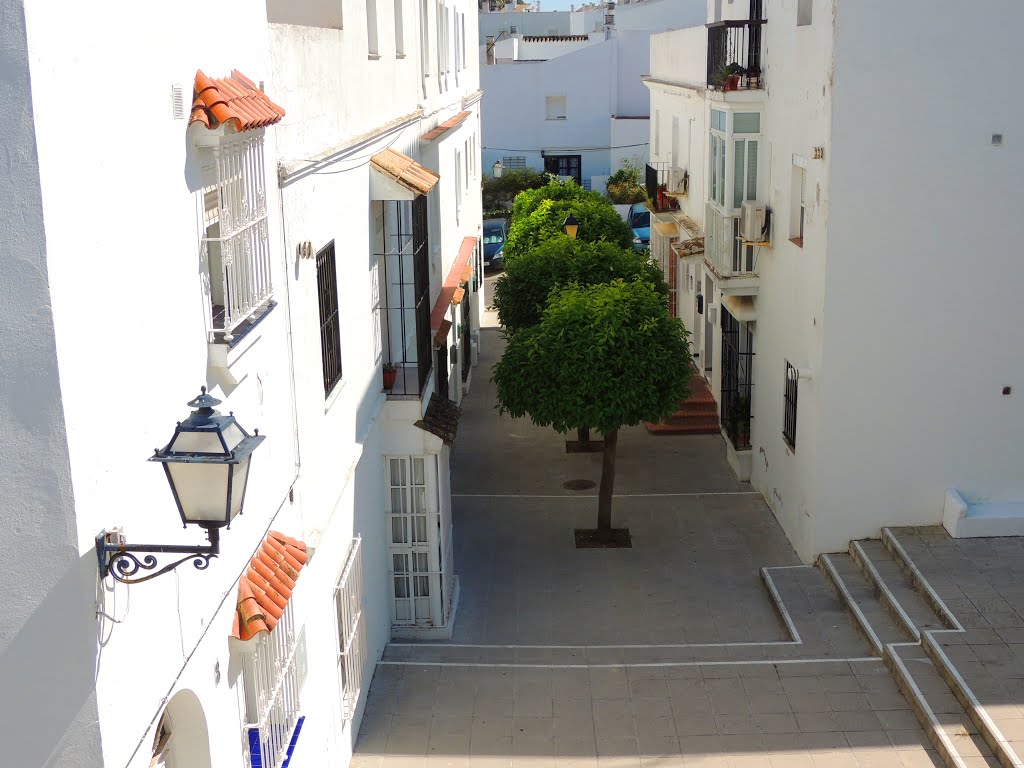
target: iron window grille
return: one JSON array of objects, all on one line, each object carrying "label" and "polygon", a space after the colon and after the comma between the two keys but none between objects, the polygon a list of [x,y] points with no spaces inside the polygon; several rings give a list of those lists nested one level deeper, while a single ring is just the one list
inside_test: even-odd
[{"label": "iron window grille", "polygon": [[338,638],[338,657],[337,661],[342,704],[342,721],[347,722],[353,719],[362,689],[362,676],[363,660],[366,654],[366,642],[362,612],[363,587],[362,578],[361,536],[353,539],[347,560],[335,589],[335,602]]},{"label": "iron window grille", "polygon": [[449,399],[449,349],[447,339],[436,351],[436,358],[437,380],[436,391],[439,397]]},{"label": "iron window grille", "polygon": [[736,320],[723,306],[721,312],[722,344],[721,417],[726,433],[736,450],[750,449],[750,436],[753,357],[753,336],[747,325]]},{"label": "iron window grille", "polygon": [[520,169],[524,169],[527,167],[526,162],[526,156],[506,156],[502,158],[502,166],[507,170]]},{"label": "iron window grille", "polygon": [[335,251],[335,244],[332,240],[328,245],[318,252],[316,259],[320,325],[320,334],[324,390],[327,395],[342,377],[342,363],[340,339],[340,325],[338,291]]},{"label": "iron window grille", "polygon": [[412,201],[378,201],[374,202],[375,236],[374,252],[379,282],[375,314],[381,340],[381,353],[384,362],[394,365],[399,374],[390,394],[421,396],[429,379],[432,362],[432,342],[430,330],[429,264],[427,196],[418,196]]},{"label": "iron window grille", "polygon": [[244,654],[242,670],[247,724],[245,730],[247,741],[247,755],[250,768],[278,768],[283,765],[294,746],[294,741],[301,726],[299,692],[300,686],[299,671],[301,650],[293,619],[294,600],[290,600],[279,622],[268,635],[254,640],[254,649]]},{"label": "iron window grille", "polygon": [[464,297],[461,303],[461,321],[459,351],[459,360],[461,368],[461,378],[464,383],[468,380],[470,368],[471,354],[471,294],[467,293]]},{"label": "iron window grille", "polygon": [[798,378],[796,368],[786,361],[786,371],[784,401],[784,421],[783,436],[785,441],[790,448],[795,450],[796,436],[798,390]]},{"label": "iron window grille", "polygon": [[213,333],[230,343],[242,325],[268,309],[273,295],[265,184],[264,135],[261,130],[226,137],[202,154],[204,186],[202,190],[202,255],[207,269]]}]

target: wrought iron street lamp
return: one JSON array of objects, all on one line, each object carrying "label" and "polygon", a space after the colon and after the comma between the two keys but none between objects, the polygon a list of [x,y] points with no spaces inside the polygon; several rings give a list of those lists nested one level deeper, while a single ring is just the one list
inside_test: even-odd
[{"label": "wrought iron street lamp", "polygon": [[571,212],[563,222],[563,229],[568,236],[573,239],[576,239],[579,227],[579,222]]},{"label": "wrought iron street lamp", "polygon": [[[204,386],[200,395],[187,404],[194,409],[185,421],[179,422],[169,443],[162,449],[158,448],[149,460],[162,464],[184,527],[192,524],[207,530],[209,545],[127,544],[120,531],[101,531],[96,538],[96,549],[101,577],[110,576],[125,583],[138,583],[168,572],[191,558],[199,571],[208,568],[210,558],[219,555],[219,532],[221,527],[229,527],[234,517],[242,511],[252,454],[265,438],[256,431],[251,435],[236,421],[232,412],[225,416],[213,408],[222,402],[208,394]],[[133,578],[141,570],[154,570],[158,564],[155,554],[181,554],[185,556],[145,576]]]},{"label": "wrought iron street lamp", "polygon": [[492,169],[492,175],[496,178],[501,178],[503,173],[504,168],[501,159],[499,159],[493,164]]}]

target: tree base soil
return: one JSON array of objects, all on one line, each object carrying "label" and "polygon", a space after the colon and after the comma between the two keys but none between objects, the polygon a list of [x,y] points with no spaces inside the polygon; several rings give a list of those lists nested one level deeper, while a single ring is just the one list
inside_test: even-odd
[{"label": "tree base soil", "polygon": [[632,548],[629,529],[609,529],[604,531],[597,529],[574,529],[576,548]]},{"label": "tree base soil", "polygon": [[584,442],[576,440],[567,440],[565,445],[566,453],[601,453],[604,449],[604,440],[592,440]]}]

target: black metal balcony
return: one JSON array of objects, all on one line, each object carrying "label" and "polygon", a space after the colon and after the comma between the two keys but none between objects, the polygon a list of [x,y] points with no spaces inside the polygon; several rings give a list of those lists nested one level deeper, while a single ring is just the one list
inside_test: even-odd
[{"label": "black metal balcony", "polygon": [[707,62],[707,84],[709,88],[721,91],[762,89],[763,85],[761,62],[762,44],[762,27],[767,22],[763,19],[721,21],[707,25],[708,33]]}]

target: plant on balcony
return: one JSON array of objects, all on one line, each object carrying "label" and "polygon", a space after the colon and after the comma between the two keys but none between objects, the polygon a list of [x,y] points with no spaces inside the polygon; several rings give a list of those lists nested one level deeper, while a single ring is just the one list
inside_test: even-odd
[{"label": "plant on balcony", "polygon": [[737,396],[732,400],[727,427],[727,432],[735,450],[750,450],[750,435],[751,405],[749,397]]},{"label": "plant on balcony", "polygon": [[738,90],[741,76],[747,73],[745,68],[736,62],[730,62],[729,64],[718,67],[714,72],[712,76],[712,83],[717,89],[725,91]]},{"label": "plant on balcony", "polygon": [[385,390],[391,390],[394,386],[397,380],[397,369],[395,365],[389,362],[385,362],[383,365],[383,385]]},{"label": "plant on balcony", "polygon": [[500,412],[519,418],[528,415],[537,426],[551,426],[561,433],[586,425],[597,429],[604,435],[604,452],[599,498],[597,528],[576,530],[577,546],[630,546],[628,529],[613,529],[611,516],[618,431],[621,427],[667,418],[688,395],[692,367],[686,330],[680,321],[669,314],[663,297],[648,281],[637,279],[583,287],[575,284],[552,291],[539,323],[510,335],[506,351],[494,370]]}]

